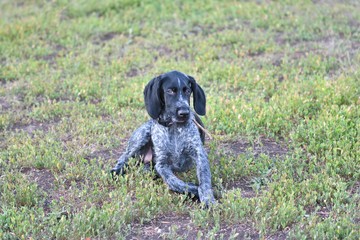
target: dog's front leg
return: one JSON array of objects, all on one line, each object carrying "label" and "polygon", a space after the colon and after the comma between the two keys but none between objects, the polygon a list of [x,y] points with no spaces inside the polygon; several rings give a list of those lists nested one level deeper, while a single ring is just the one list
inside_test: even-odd
[{"label": "dog's front leg", "polygon": [[199,183],[198,191],[199,193],[199,200],[207,206],[216,202],[213,194],[211,182],[211,174],[210,167],[207,156],[205,151],[202,146],[201,148],[200,145],[197,150],[196,159],[197,171],[197,175]]},{"label": "dog's front leg", "polygon": [[151,129],[153,124],[154,124],[153,120],[149,120],[141,126],[136,130],[134,132],[130,138],[126,149],[124,153],[119,158],[115,167],[111,169],[111,173],[114,174],[118,175],[120,174],[124,174],[124,169],[130,157],[131,158],[140,155],[142,148],[146,146],[145,145],[151,141]]},{"label": "dog's front leg", "polygon": [[161,163],[157,160],[158,161],[155,166],[155,168],[157,172],[162,178],[166,183],[169,186],[170,190],[181,193],[188,193],[192,194],[197,197],[199,197],[198,191],[198,187],[194,184],[190,183],[186,183],[181,180],[175,176],[171,169],[169,165]]}]

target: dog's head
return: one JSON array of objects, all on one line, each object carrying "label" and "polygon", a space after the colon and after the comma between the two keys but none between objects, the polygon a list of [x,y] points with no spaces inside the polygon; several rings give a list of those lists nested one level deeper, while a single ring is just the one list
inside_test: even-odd
[{"label": "dog's head", "polygon": [[151,80],[146,86],[144,90],[144,96],[146,108],[148,113],[153,119],[157,119],[160,123],[164,123],[165,125],[175,123],[184,123],[189,120],[190,114],[190,97],[193,93],[193,103],[196,113],[200,115],[205,115],[206,111],[206,98],[203,90],[196,82],[194,78],[178,71],[172,71],[161,75]]}]

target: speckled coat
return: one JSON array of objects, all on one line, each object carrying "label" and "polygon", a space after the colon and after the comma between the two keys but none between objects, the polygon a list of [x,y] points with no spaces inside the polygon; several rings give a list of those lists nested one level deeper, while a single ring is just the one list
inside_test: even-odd
[{"label": "speckled coat", "polygon": [[[202,122],[190,108],[190,94],[193,93],[195,111],[199,114],[205,115],[205,94],[201,88],[192,77],[177,71],[172,71],[151,80],[145,88],[144,93],[145,102],[147,110],[152,119],[148,121],[134,131],[128,142],[127,148],[118,160],[116,165],[111,171],[116,174],[123,174],[125,166],[130,158],[139,157],[147,162],[149,158],[157,173],[165,182],[171,190],[181,193],[190,193],[198,197],[200,201],[208,205],[215,202],[212,190],[211,181],[211,173],[208,158],[203,146],[204,134],[197,126],[194,121]],[[188,171],[191,167],[196,167],[199,185],[180,180],[174,173]]]}]

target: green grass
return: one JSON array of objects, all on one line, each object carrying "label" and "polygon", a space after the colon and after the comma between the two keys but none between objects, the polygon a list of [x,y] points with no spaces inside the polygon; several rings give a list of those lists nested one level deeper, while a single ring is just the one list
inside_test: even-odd
[{"label": "green grass", "polygon": [[[160,1],[107,0],[103,1],[14,1],[6,0],[0,2],[0,149],[0,239],[117,239],[139,237],[174,239],[234,239],[238,238],[263,239],[358,239],[360,235],[360,137],[360,4],[356,1]],[[145,85],[153,77],[176,68],[194,77],[207,93],[207,116],[202,119],[215,139],[207,141],[206,146],[211,164],[214,191],[220,203],[210,210],[204,210],[197,202],[169,191],[161,180],[153,180],[153,175],[145,175],[134,165],[127,176],[113,181],[108,174],[124,148],[132,131],[149,118],[144,108],[142,92]],[[179,175],[185,179],[196,181],[195,171]]]}]

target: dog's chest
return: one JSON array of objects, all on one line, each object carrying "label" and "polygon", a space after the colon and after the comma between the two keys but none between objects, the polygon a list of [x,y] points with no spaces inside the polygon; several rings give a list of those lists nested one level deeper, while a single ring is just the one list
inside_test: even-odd
[{"label": "dog's chest", "polygon": [[155,126],[156,130],[152,132],[152,139],[154,147],[155,154],[159,156],[168,156],[173,163],[184,161],[184,159],[191,149],[193,143],[192,139],[195,137],[191,133],[187,127],[166,128],[162,126]]},{"label": "dog's chest", "polygon": [[168,134],[168,149],[171,154],[174,157],[178,157],[182,154],[189,143],[185,141],[189,139],[188,138],[187,134],[185,134],[182,128],[177,128],[173,130],[173,132],[170,131],[170,134]]}]

